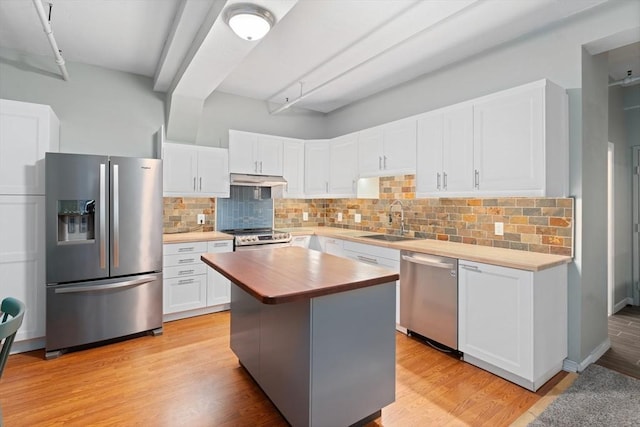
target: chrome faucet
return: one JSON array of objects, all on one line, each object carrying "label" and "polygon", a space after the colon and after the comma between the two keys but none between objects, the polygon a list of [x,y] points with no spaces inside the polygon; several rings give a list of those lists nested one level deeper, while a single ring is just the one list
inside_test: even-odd
[{"label": "chrome faucet", "polygon": [[390,203],[389,208],[389,223],[393,222],[392,221],[392,209],[394,205],[399,205],[400,207],[401,219],[401,234],[405,234],[408,230],[405,229],[404,214],[404,207],[402,203],[399,199],[395,199]]}]

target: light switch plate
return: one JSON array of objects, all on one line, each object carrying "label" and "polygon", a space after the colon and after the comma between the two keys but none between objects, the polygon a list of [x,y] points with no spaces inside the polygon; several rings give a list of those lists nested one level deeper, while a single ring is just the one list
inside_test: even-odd
[{"label": "light switch plate", "polygon": [[360,223],[361,221],[361,214],[355,214],[355,223]]},{"label": "light switch plate", "polygon": [[497,235],[501,236],[504,235],[504,223],[502,222],[496,222],[494,226],[494,234]]},{"label": "light switch plate", "polygon": [[309,217],[308,219],[308,212],[303,212],[303,221],[308,221]]},{"label": "light switch plate", "polygon": [[197,224],[204,224],[206,219],[206,218],[205,214],[197,214]]},{"label": "light switch plate", "polygon": [[341,212],[340,211],[337,215],[337,221],[341,222],[343,220],[343,216]]}]

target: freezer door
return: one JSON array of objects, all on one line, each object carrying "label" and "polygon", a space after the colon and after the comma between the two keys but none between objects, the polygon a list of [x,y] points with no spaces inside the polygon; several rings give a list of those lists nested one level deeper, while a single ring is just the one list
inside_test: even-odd
[{"label": "freezer door", "polygon": [[148,272],[161,271],[162,267],[162,160],[153,159],[111,157],[111,208],[110,212],[111,266],[111,276],[115,277]]},{"label": "freezer door", "polygon": [[46,283],[58,283],[103,278],[109,276],[109,236],[108,231],[109,165],[107,156],[101,156],[55,153],[46,153],[45,161],[46,187],[45,218],[46,238]]}]

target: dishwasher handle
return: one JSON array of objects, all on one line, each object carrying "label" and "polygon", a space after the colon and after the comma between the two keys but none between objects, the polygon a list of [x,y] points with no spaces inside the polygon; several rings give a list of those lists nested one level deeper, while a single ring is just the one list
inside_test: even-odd
[{"label": "dishwasher handle", "polygon": [[402,255],[402,259],[405,261],[428,266],[439,268],[452,270],[454,268],[454,264],[450,263],[434,261],[422,258],[418,258],[407,255]]}]

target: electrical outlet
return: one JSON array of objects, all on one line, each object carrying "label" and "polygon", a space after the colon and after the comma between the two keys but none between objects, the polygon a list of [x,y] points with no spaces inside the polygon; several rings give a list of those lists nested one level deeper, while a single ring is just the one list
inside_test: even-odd
[{"label": "electrical outlet", "polygon": [[309,217],[308,216],[308,212],[303,212],[303,221],[308,221]]},{"label": "electrical outlet", "polygon": [[504,223],[502,222],[496,222],[494,225],[494,234],[500,236],[504,235]]},{"label": "electrical outlet", "polygon": [[197,214],[197,224],[205,224],[206,217],[205,214]]},{"label": "electrical outlet", "polygon": [[361,214],[355,214],[355,223],[360,223],[361,221]]},{"label": "electrical outlet", "polygon": [[340,211],[337,215],[337,221],[340,222],[343,220],[343,215]]}]

